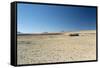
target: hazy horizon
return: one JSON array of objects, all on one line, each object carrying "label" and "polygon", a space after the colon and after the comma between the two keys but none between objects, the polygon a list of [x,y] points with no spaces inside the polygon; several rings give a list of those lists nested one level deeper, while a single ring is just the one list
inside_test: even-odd
[{"label": "hazy horizon", "polygon": [[68,6],[59,6],[45,5],[29,4],[24,4],[18,3],[17,14],[18,14],[17,19],[18,22],[17,23],[18,32],[25,33],[36,33],[51,32],[49,33],[54,32],[64,32],[62,31],[66,32],[73,31],[90,30],[96,30],[96,8],[94,7],[95,8],[89,7],[91,8],[87,7],[86,8],[84,7],[78,7],[72,6],[74,7]]}]

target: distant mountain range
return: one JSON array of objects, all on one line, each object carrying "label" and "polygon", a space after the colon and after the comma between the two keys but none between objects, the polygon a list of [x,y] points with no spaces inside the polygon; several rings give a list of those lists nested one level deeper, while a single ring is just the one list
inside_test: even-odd
[{"label": "distant mountain range", "polygon": [[56,32],[54,33],[42,32],[44,33],[27,33],[17,32],[18,37],[19,36],[23,36],[26,35],[24,36],[29,35],[61,35],[62,33],[61,32],[57,33]]},{"label": "distant mountain range", "polygon": [[17,34],[24,34],[21,32],[17,32]]}]

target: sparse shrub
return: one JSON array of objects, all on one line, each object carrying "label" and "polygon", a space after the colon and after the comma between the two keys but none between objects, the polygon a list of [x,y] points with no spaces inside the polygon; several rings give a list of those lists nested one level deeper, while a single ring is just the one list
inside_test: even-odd
[{"label": "sparse shrub", "polygon": [[20,41],[17,43],[22,44],[31,44],[31,42],[29,41]]},{"label": "sparse shrub", "polygon": [[77,33],[73,33],[75,34],[69,34],[69,36],[79,36],[79,34]]},{"label": "sparse shrub", "polygon": [[32,42],[26,42],[26,44],[30,44]]}]

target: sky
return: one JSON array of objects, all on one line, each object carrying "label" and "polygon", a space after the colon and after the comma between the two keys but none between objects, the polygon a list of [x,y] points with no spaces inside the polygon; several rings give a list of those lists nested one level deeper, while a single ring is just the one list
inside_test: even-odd
[{"label": "sky", "polygon": [[17,30],[18,32],[27,33],[35,33],[50,32],[58,32],[65,31],[65,32],[69,31],[73,31],[88,30],[96,30],[96,8],[94,7],[95,8],[85,7],[78,7],[72,6],[74,7],[70,6],[63,6],[47,5],[27,4],[18,3],[17,8]]}]

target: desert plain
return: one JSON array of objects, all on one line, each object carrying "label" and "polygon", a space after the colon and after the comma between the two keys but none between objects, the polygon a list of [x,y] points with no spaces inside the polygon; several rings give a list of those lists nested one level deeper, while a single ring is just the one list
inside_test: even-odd
[{"label": "desert plain", "polygon": [[[82,61],[92,60],[96,60],[96,30],[82,30],[84,31],[70,32],[63,32],[60,34],[56,35],[52,33],[50,36],[50,34],[36,35],[33,34],[29,35],[18,35],[17,38],[17,64],[32,64],[47,63],[64,62]],[[70,34],[74,34],[76,33],[80,36],[70,36]]]}]

